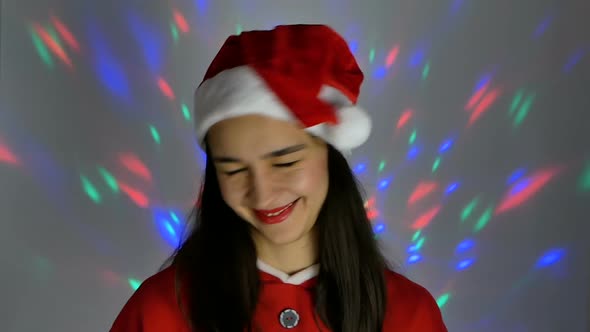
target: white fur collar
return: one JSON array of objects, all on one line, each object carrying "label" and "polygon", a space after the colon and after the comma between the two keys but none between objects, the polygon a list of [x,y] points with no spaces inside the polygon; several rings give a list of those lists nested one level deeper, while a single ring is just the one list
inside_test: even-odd
[{"label": "white fur collar", "polygon": [[299,285],[315,277],[319,274],[319,264],[315,264],[296,273],[292,275],[289,275],[277,269],[258,259],[257,264],[258,269],[264,272],[274,276],[281,280],[284,283],[295,285]]}]

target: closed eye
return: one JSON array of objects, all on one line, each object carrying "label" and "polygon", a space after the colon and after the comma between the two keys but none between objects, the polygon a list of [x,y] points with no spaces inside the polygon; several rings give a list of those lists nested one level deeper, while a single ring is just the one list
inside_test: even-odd
[{"label": "closed eye", "polygon": [[[283,163],[273,164],[273,166],[283,168],[291,167],[292,166],[299,162],[299,160],[293,162]],[[231,171],[227,171],[223,173],[229,176],[234,175],[247,170],[247,168],[242,168],[240,169],[235,170]]]},{"label": "closed eye", "polygon": [[234,175],[241,172],[246,170],[246,168],[242,168],[237,170],[224,172],[225,174],[229,176]]},{"label": "closed eye", "polygon": [[300,161],[293,161],[295,162],[284,163],[274,164],[274,166],[279,167],[289,167],[294,165]]}]

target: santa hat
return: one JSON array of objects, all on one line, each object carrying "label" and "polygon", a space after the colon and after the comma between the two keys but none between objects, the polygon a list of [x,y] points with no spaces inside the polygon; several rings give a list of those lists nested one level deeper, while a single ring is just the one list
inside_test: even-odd
[{"label": "santa hat", "polygon": [[203,147],[205,136],[210,127],[222,120],[243,115],[256,114],[298,123],[310,133],[321,138],[343,152],[347,152],[365,142],[371,130],[371,122],[367,112],[356,106],[363,75],[345,40],[332,29],[324,25],[283,25],[267,31],[251,31],[231,36],[225,42],[209,67],[202,82],[195,92],[195,124],[199,142]]}]

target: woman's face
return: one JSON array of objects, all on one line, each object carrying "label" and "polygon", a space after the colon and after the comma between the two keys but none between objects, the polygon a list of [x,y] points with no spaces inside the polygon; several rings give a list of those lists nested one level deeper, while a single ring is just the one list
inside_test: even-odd
[{"label": "woman's face", "polygon": [[313,240],[311,232],[328,191],[327,145],[319,139],[313,137],[294,124],[258,115],[249,115],[224,120],[214,125],[208,132],[207,140],[218,178],[221,192],[226,203],[253,228],[252,236],[258,248],[298,243],[309,243]]}]

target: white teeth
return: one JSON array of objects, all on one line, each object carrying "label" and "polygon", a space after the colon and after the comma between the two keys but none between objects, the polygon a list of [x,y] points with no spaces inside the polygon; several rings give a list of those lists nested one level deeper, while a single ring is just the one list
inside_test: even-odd
[{"label": "white teeth", "polygon": [[279,211],[278,212],[265,214],[265,216],[270,217],[276,216],[280,214],[293,205],[296,202],[292,202]]}]

